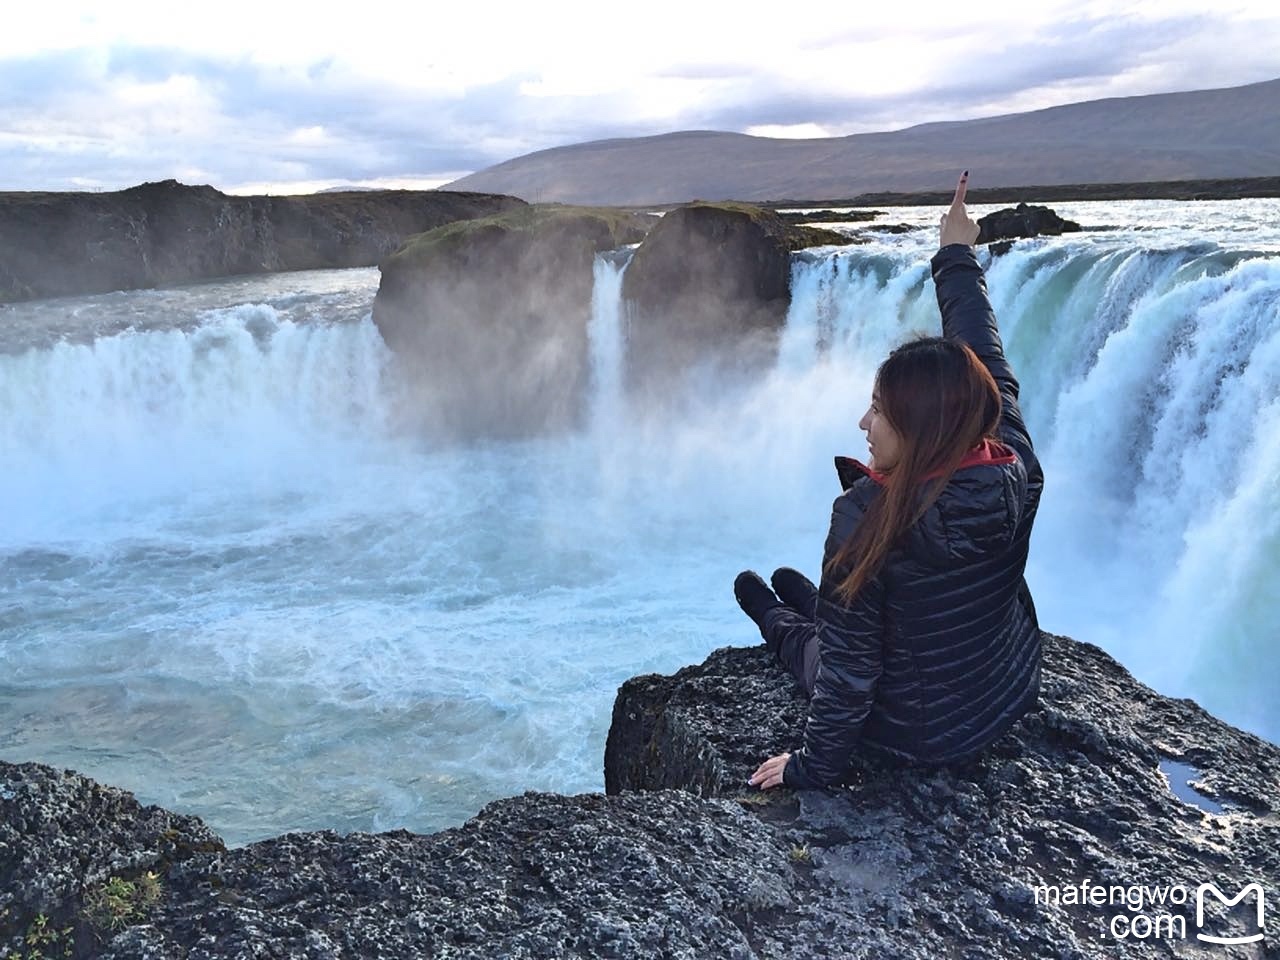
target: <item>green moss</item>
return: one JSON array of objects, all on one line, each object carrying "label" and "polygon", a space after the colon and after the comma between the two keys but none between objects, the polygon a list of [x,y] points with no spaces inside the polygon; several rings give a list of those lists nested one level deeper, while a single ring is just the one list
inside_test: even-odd
[{"label": "green moss", "polygon": [[690,209],[696,210],[703,209],[710,209],[734,212],[745,215],[755,222],[764,223],[782,222],[774,211],[757,205],[739,201],[704,201],[698,200],[684,206]]},{"label": "green moss", "polygon": [[789,252],[809,247],[827,245],[846,245],[856,242],[854,237],[823,228],[797,225],[782,218],[772,209],[740,201],[695,201],[684,206],[694,211],[711,210],[731,213],[746,217],[769,234],[778,237]]},{"label": "green moss", "polygon": [[412,237],[389,259],[388,263],[415,262],[444,251],[459,249],[484,234],[553,232],[559,229],[569,232],[600,233],[602,244],[600,250],[640,241],[645,229],[644,220],[638,215],[617,208],[576,206],[557,204],[531,204],[489,216],[453,222]]},{"label": "green moss", "polygon": [[848,245],[861,242],[858,238],[834,231],[818,227],[793,225],[794,239],[793,251],[808,247],[830,245]]}]

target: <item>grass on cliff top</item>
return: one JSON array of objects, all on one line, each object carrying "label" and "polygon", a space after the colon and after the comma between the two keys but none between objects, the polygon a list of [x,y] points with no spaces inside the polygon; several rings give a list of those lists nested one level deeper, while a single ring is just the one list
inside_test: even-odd
[{"label": "grass on cliff top", "polygon": [[742,201],[725,200],[721,201],[712,201],[696,200],[682,206],[695,209],[714,209],[730,211],[744,214],[756,222],[765,222],[770,221],[776,216],[773,211],[757,205]]},{"label": "grass on cliff top", "polygon": [[569,227],[578,222],[596,220],[606,227],[616,246],[640,240],[642,215],[616,208],[579,206],[556,204],[531,204],[484,217],[455,221],[409,238],[391,259],[398,260],[402,258],[416,260],[439,249],[455,246],[484,231],[530,232],[560,225]]},{"label": "grass on cliff top", "polygon": [[[531,204],[484,217],[456,221],[408,238],[401,248],[388,259],[389,264],[407,264],[420,262],[439,252],[457,248],[487,231],[530,232],[561,226],[571,229],[574,224],[594,221],[607,229],[612,248],[639,241],[657,219],[630,209],[556,204]],[[736,201],[695,201],[681,206],[723,211],[745,216],[769,234],[779,237],[788,251],[823,245],[843,245],[856,242],[856,238],[829,230],[786,222],[773,211],[753,204]]]},{"label": "grass on cliff top", "polygon": [[784,220],[772,209],[741,201],[702,201],[698,200],[682,206],[695,209],[721,210],[744,215],[768,233],[779,237],[789,252],[809,247],[829,245],[847,245],[857,242],[857,238],[824,228],[798,225]]}]

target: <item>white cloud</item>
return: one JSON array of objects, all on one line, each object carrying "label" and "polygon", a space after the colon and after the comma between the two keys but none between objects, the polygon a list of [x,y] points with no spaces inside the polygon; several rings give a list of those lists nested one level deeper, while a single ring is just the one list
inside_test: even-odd
[{"label": "white cloud", "polygon": [[305,194],[333,189],[352,188],[426,190],[435,189],[465,175],[469,171],[457,171],[434,177],[393,177],[351,180],[338,179],[263,181],[246,182],[226,191],[235,196]]},{"label": "white cloud", "polygon": [[313,125],[295,129],[286,136],[288,144],[305,148],[334,146],[335,140],[322,125]]},{"label": "white cloud", "polygon": [[789,125],[777,124],[756,125],[747,128],[744,132],[753,136],[782,139],[803,139],[828,137],[833,135],[828,127],[811,123]]},{"label": "white cloud", "polygon": [[981,4],[833,4],[787,11],[774,4],[653,0],[621,17],[597,0],[421,5],[331,14],[313,4],[227,0],[197,16],[157,0],[52,0],[7,12],[0,51],[0,189],[95,183],[119,185],[200,169],[219,187],[267,184],[440,177],[541,148],[604,137],[709,127],[785,137],[837,135],[1044,107],[1075,100],[1237,84],[1280,76],[1280,16],[1269,3],[1240,2],[1210,7],[1184,0],[1141,3],[995,0]]}]

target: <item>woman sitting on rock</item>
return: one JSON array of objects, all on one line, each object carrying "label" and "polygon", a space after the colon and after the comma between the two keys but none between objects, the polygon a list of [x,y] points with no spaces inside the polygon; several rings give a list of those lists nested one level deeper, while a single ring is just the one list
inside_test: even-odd
[{"label": "woman sitting on rock", "polygon": [[788,567],[773,573],[772,589],[752,570],[738,575],[734,594],[780,662],[791,670],[811,698],[802,748],[764,761],[748,781],[760,787],[814,788],[834,784],[844,775],[860,742],[906,761],[941,763],[967,758],[991,744],[1032,707],[1039,692],[1041,649],[1036,613],[1022,574],[1044,477],[1018,407],[1018,382],[1006,358],[973,244],[979,229],[964,207],[967,170],[941,223],[940,249],[931,262],[945,336],[923,338],[896,348],[878,369],[870,407],[858,424],[868,435],[870,463],[836,458],[844,491],[835,501],[819,587]]}]

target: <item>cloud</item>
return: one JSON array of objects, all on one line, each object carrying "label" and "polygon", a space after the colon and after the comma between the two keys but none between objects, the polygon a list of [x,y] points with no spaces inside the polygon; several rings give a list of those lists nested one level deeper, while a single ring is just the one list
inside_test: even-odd
[{"label": "cloud", "polygon": [[1121,12],[1088,0],[1045,7],[1009,1],[970,10],[959,24],[932,17],[902,18],[897,9],[843,10],[777,32],[744,7],[728,19],[710,7],[673,6],[670,21],[637,23],[620,34],[582,4],[575,14],[584,34],[566,34],[548,12],[526,10],[497,33],[476,34],[475,24],[455,11],[430,29],[374,30],[363,21],[333,25],[310,19],[285,37],[238,25],[180,38],[176,28],[132,13],[109,19],[85,14],[55,32],[59,46],[44,49],[20,34],[10,45],[36,52],[0,54],[0,189],[60,189],[83,183],[113,187],[173,176],[198,175],[226,190],[249,184],[317,183],[452,176],[539,149],[577,142],[696,129],[840,135],[1031,109],[1084,99],[1249,82],[1280,76],[1280,20],[1260,8],[1205,14],[1179,0],[1169,0],[1157,11]]},{"label": "cloud", "polygon": [[[945,38],[949,61],[981,63],[981,68],[923,78],[916,85],[900,92],[865,94],[798,87],[784,75],[755,76],[720,101],[697,104],[679,118],[684,125],[736,130],[770,126],[813,125],[830,135],[893,129],[924,122],[1014,112],[1075,100],[1112,95],[1111,84],[1188,38],[1199,36],[1208,26],[1204,17],[1183,16],[1155,23],[1124,19],[1079,19],[1058,23],[1020,37],[1013,34],[1002,42],[974,36]],[[918,55],[926,59],[931,51],[922,47]]]},{"label": "cloud", "polygon": [[0,61],[0,90],[25,92],[0,98],[0,150],[8,188],[68,186],[78,176],[111,186],[170,176],[179,168],[208,170],[221,187],[244,181],[273,179],[338,180],[474,169],[503,158],[500,151],[486,150],[468,113],[502,116],[515,128],[515,81],[469,90],[461,100],[434,98],[330,72],[322,62],[305,69],[282,69],[241,60],[224,60],[169,50],[117,48],[104,57],[92,51],[60,51],[20,60]]}]

